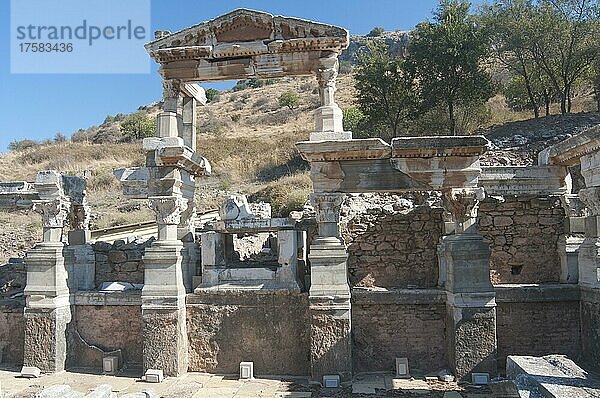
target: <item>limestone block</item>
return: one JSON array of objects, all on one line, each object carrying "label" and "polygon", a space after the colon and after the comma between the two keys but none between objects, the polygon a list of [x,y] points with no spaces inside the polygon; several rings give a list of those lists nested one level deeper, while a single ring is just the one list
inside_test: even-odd
[{"label": "limestone block", "polygon": [[245,195],[232,195],[224,201],[219,210],[219,214],[221,219],[226,221],[239,220],[249,219],[254,218],[254,214],[251,211],[247,199]]},{"label": "limestone block", "polygon": [[562,166],[505,166],[501,167],[482,167],[482,171],[478,180],[480,186],[484,188],[487,195],[518,195],[522,194],[541,195],[563,194],[570,191],[570,178],[567,173],[567,168]]},{"label": "limestone block", "polygon": [[588,287],[600,287],[600,239],[594,237],[590,238],[586,238],[581,244],[579,248],[578,260],[579,270],[579,284]]},{"label": "limestone block", "polygon": [[146,249],[144,256],[144,287],[142,291],[142,297],[146,306],[155,305],[159,307],[169,307],[178,305],[176,300],[184,296],[186,291],[183,279],[182,262],[182,256],[183,244],[180,242],[167,242],[155,241],[150,248]]},{"label": "limestone block", "polygon": [[343,119],[342,110],[336,105],[330,105],[328,106],[321,106],[315,110],[315,132],[329,132],[340,133],[344,132],[343,127]]},{"label": "limestone block", "polygon": [[113,391],[112,386],[107,384],[104,384],[99,386],[84,397],[87,398],[112,398],[113,396],[112,389]]},{"label": "limestone block", "polygon": [[600,152],[594,152],[587,155],[583,155],[580,159],[581,165],[581,173],[585,179],[586,187],[596,187],[600,186]]},{"label": "limestone block", "polygon": [[[142,304],[142,316],[144,323],[143,338],[144,336],[143,359],[143,363],[144,369],[157,369],[164,372],[164,376],[171,377],[177,377],[186,373],[188,366],[188,342],[186,322],[186,310],[184,302],[180,302],[180,307],[169,310],[164,309],[151,309]],[[167,340],[165,336],[171,336]]]},{"label": "limestone block", "polygon": [[563,283],[577,284],[579,279],[579,262],[578,264],[579,249],[584,240],[584,238],[573,236],[561,236],[558,241],[558,249],[561,265],[561,271],[560,282]]},{"label": "limestone block", "polygon": [[121,184],[124,194],[129,197],[136,199],[146,199],[148,196],[148,181],[150,178],[150,172],[148,168],[144,167],[137,168],[124,168],[115,170],[113,174],[114,174]]},{"label": "limestone block", "polygon": [[206,232],[201,234],[201,245],[202,263],[203,267],[219,267],[225,265],[224,243],[222,234],[214,232]]},{"label": "limestone block", "polygon": [[310,297],[333,297],[343,299],[350,299],[350,293],[347,274],[347,263],[348,255],[345,247],[338,239],[317,238],[313,243],[310,249],[309,260],[311,264],[311,278]]},{"label": "limestone block", "polygon": [[39,368],[32,366],[23,366],[20,373],[20,376],[24,378],[39,378],[41,375],[41,371]]},{"label": "limestone block", "polygon": [[470,234],[462,234],[445,238],[443,247],[445,260],[447,268],[447,276],[445,285],[448,292],[457,293],[468,293],[493,292],[493,288],[490,281],[489,266],[490,251],[488,243],[484,241],[480,235]]}]

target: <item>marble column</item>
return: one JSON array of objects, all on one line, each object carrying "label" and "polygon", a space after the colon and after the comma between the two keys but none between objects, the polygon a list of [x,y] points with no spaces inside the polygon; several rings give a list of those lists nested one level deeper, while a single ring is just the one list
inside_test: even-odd
[{"label": "marble column", "polygon": [[336,53],[332,52],[319,59],[319,66],[316,72],[319,88],[319,93],[321,105],[315,112],[315,132],[310,134],[310,141],[321,140],[343,140],[352,139],[352,132],[344,132],[343,123],[343,115],[342,111],[335,101],[336,79],[338,75],[339,63]]},{"label": "marble column", "polygon": [[172,137],[179,137],[179,131],[184,129],[182,127],[183,122],[177,112],[181,86],[181,81],[174,79],[167,80],[163,80],[163,110],[157,117],[157,136],[161,138]]},{"label": "marble column", "polygon": [[485,372],[495,375],[497,371],[496,359],[497,353],[495,292],[490,281],[489,268],[490,252],[489,245],[476,230],[476,212],[479,201],[483,198],[483,191],[480,187],[466,189],[449,189],[444,192],[444,205],[452,214],[455,225],[455,234],[444,238],[439,251],[440,262],[444,263],[447,274],[445,284],[447,299],[447,329],[448,357],[451,368],[458,379],[464,378],[472,372]]},{"label": "marble column", "polygon": [[142,315],[144,323],[144,337],[143,360],[144,370],[151,369],[160,369],[168,376],[178,376],[187,372],[188,360],[188,345],[187,338],[184,275],[182,270],[183,254],[184,245],[178,238],[178,227],[181,221],[181,216],[187,207],[187,201],[179,195],[172,196],[157,196],[149,198],[149,205],[155,212],[159,230],[158,240],[153,243],[151,247],[147,249],[144,256],[145,272],[145,282],[142,294]]},{"label": "marble column", "polygon": [[330,193],[316,193],[311,195],[311,201],[315,209],[318,226],[318,235],[311,244],[308,258],[310,263],[311,285],[309,294],[311,325],[311,375],[314,380],[321,380],[323,375],[338,374],[344,380],[351,380],[352,370],[351,341],[351,315],[350,292],[347,273],[347,262],[348,256],[345,244],[340,236],[339,229],[340,209],[344,198],[344,194]]},{"label": "marble column", "polygon": [[67,326],[71,320],[70,295],[68,284],[68,276],[64,256],[63,229],[68,218],[70,204],[62,186],[62,177],[58,172],[47,171],[38,173],[35,186],[41,200],[34,200],[34,210],[42,216],[43,228],[43,241],[35,245],[26,255],[27,283],[25,290],[26,306],[24,314],[25,320],[25,332],[24,365],[37,367],[46,372],[55,372],[64,370],[67,357]]}]

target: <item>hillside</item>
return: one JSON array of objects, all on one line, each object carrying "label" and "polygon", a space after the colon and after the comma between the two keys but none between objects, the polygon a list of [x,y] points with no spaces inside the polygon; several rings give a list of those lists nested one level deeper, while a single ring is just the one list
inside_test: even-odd
[{"label": "hillside", "polygon": [[[276,213],[284,214],[303,205],[310,191],[310,182],[306,165],[295,151],[294,142],[306,139],[313,127],[313,111],[318,105],[318,97],[316,79],[307,78],[283,78],[262,87],[223,92],[211,103],[198,109],[198,152],[210,160],[214,173],[212,177],[200,179],[197,191],[197,203],[200,211],[216,207],[223,198],[232,193],[247,193],[252,200],[271,201]],[[38,170],[52,169],[84,177],[88,180],[88,195],[93,214],[91,227],[100,228],[152,220],[154,216],[143,201],[124,198],[112,171],[117,168],[143,165],[144,160],[140,142],[113,142],[121,139],[118,122],[108,121],[102,125],[84,130],[89,141],[49,144],[0,155],[0,180],[33,180]],[[489,101],[492,125],[482,130],[494,143],[494,151],[483,161],[492,164],[531,164],[538,150],[588,126],[600,123],[600,113],[585,113],[528,120],[529,114],[509,111],[500,96]],[[21,256],[41,235],[40,217],[24,212],[13,214],[0,212],[0,218],[3,228],[0,232],[0,265],[10,257]],[[341,74],[338,80],[337,101],[343,109],[354,105],[355,93],[352,74]],[[299,108],[292,111],[279,105],[278,99],[281,94],[288,91],[299,93],[301,99]],[[574,102],[575,110],[591,110],[591,101],[584,98]],[[155,104],[139,108],[152,118],[160,108]]]}]

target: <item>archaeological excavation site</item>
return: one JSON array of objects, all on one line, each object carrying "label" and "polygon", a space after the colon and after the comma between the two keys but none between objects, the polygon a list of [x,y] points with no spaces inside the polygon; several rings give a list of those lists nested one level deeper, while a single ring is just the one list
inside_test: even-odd
[{"label": "archaeological excavation site", "polygon": [[[40,169],[34,181],[0,182],[0,206],[6,213],[33,209],[43,226],[43,238],[0,269],[0,282],[6,273],[23,275],[24,287],[0,292],[0,396],[19,383],[42,384],[45,379],[57,381],[39,397],[76,397],[101,385],[119,385],[126,375],[143,380],[137,386],[152,387],[165,397],[233,397],[210,385],[216,374],[229,383],[277,380],[278,385],[262,384],[264,395],[234,395],[276,397],[418,396],[419,385],[431,382],[468,389],[468,397],[600,397],[600,384],[594,376],[600,365],[600,124],[541,149],[530,165],[489,165],[493,146],[485,135],[396,137],[387,142],[379,138],[357,138],[344,128],[342,111],[337,102],[339,56],[350,44],[348,30],[326,24],[241,9],[177,32],[157,31],[145,50],[158,65],[164,93],[156,119],[156,136],[142,140],[145,165],[113,170],[123,195],[151,208],[156,220],[144,225],[90,229],[95,209],[89,202],[85,176]],[[197,119],[207,101],[203,83],[249,79],[317,77],[318,101],[310,131],[294,148],[310,170],[311,191],[302,209],[281,217],[267,202],[232,193],[211,208],[199,200],[203,181],[211,177],[213,161],[197,140]],[[159,387],[187,379],[194,391],[182,394]],[[77,378],[100,377],[96,384],[76,393]],[[282,381],[294,380],[295,390],[279,391]],[[89,397],[117,396],[109,387]],[[444,386],[438,397],[461,397]],[[508,383],[514,388],[502,395],[493,389]]]}]

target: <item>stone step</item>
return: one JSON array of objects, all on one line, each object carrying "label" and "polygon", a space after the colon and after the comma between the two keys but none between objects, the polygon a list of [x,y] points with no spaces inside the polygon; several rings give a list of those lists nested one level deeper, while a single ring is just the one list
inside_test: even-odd
[{"label": "stone step", "polygon": [[506,367],[507,376],[514,380],[519,389],[520,397],[537,398],[600,398],[600,381],[588,375],[589,374],[564,355],[550,355],[542,357],[520,356],[508,356]]},{"label": "stone step", "polygon": [[47,388],[36,394],[34,398],[83,398],[84,396],[83,394],[75,391],[68,385],[56,385]]},{"label": "stone step", "polygon": [[111,398],[116,397],[116,394],[112,392],[112,386],[107,384],[105,384],[96,388],[85,396],[85,398]]}]

